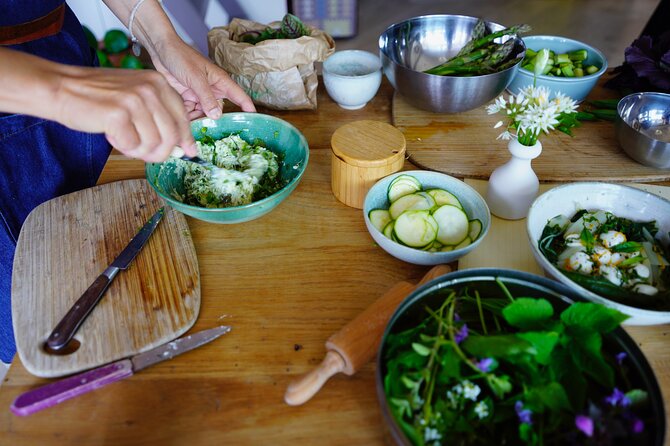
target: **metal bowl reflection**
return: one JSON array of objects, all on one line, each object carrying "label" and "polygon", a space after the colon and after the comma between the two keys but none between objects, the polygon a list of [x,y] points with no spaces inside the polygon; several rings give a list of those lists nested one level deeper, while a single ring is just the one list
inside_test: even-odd
[{"label": "metal bowl reflection", "polygon": [[[520,62],[500,72],[484,75],[464,77],[427,74],[423,71],[438,65],[456,54],[470,39],[472,31],[478,20],[474,17],[455,15],[428,15],[412,18],[392,25],[386,29],[379,39],[380,54],[384,72],[392,85],[409,103],[419,108],[435,112],[448,113],[455,113],[474,109],[489,102],[501,93],[511,81],[517,71],[525,50],[524,42],[517,37],[513,54]],[[505,29],[502,25],[486,21],[488,29],[493,32]],[[495,41],[501,43],[513,37],[505,36]]]}]

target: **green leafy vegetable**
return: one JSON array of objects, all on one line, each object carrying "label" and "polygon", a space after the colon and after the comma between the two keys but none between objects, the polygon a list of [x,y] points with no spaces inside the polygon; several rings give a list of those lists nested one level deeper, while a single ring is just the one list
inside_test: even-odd
[{"label": "green leafy vegetable", "polygon": [[[415,445],[462,445],[516,444],[556,446],[567,444],[644,444],[645,436],[632,431],[630,421],[639,416],[637,412],[647,410],[647,390],[631,386],[632,379],[613,357],[617,352],[607,351],[608,334],[628,317],[615,310],[593,303],[577,303],[567,306],[557,315],[549,300],[529,297],[513,297],[502,281],[497,280],[505,299],[493,299],[506,305],[488,305],[485,291],[472,287],[464,287],[458,290],[442,289],[424,301],[432,303],[421,316],[409,311],[418,323],[403,331],[389,334],[382,349],[384,388],[393,416],[408,439]],[[589,416],[594,427],[592,438],[585,436],[576,423],[579,416]]]},{"label": "green leafy vegetable", "polygon": [[276,29],[274,28],[268,27],[261,31],[247,31],[239,36],[239,41],[249,43],[254,45],[265,40],[276,39],[295,39],[304,36],[309,36],[311,33],[310,29],[297,17],[295,15],[288,13],[282,19],[280,27]]}]

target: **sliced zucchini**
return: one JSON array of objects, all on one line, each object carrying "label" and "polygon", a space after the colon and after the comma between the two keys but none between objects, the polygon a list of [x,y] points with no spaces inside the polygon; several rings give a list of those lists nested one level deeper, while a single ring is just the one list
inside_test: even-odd
[{"label": "sliced zucchini", "polygon": [[454,246],[454,250],[456,250],[464,248],[468,246],[472,243],[472,240],[468,235],[462,242],[457,245]]},{"label": "sliced zucchini", "polygon": [[457,245],[463,241],[468,236],[469,228],[469,222],[467,216],[463,210],[453,205],[443,205],[433,212],[433,216],[439,227],[437,236],[437,240],[444,245]]},{"label": "sliced zucchini", "polygon": [[447,252],[455,250],[453,245],[447,245],[440,248],[441,253],[442,252]]},{"label": "sliced zucchini", "polygon": [[392,239],[393,239],[393,232],[395,221],[391,220],[383,229],[382,232],[387,238]]},{"label": "sliced zucchini", "polygon": [[422,248],[433,243],[436,238],[439,226],[428,210],[409,210],[402,213],[395,222],[393,232],[399,241],[408,246],[416,248]]},{"label": "sliced zucchini", "polygon": [[478,219],[474,219],[469,221],[469,230],[468,235],[471,240],[471,242],[477,240],[477,239],[481,233],[482,228],[482,224],[480,220]]},{"label": "sliced zucchini", "polygon": [[436,203],[436,206],[439,207],[446,204],[450,204],[457,207],[462,209],[462,205],[458,199],[455,195],[443,189],[439,189],[430,189],[425,192],[432,196]]},{"label": "sliced zucchini", "polygon": [[376,228],[382,233],[384,228],[391,220],[390,214],[388,210],[380,209],[374,209],[369,212],[368,216],[371,223]]},{"label": "sliced zucchini", "polygon": [[397,220],[403,212],[410,210],[431,210],[434,204],[434,200],[431,197],[424,193],[415,193],[407,195],[401,197],[392,203],[389,209],[390,215],[393,220]]},{"label": "sliced zucchini", "polygon": [[422,190],[422,185],[415,177],[408,175],[398,175],[389,185],[387,193],[389,202],[392,203],[402,196],[408,195],[416,192]]}]

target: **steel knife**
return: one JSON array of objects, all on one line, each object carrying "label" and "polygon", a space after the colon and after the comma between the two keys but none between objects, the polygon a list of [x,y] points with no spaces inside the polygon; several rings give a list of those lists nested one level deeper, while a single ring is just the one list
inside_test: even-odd
[{"label": "steel knife", "polygon": [[174,340],[146,352],[63,379],[26,392],[17,397],[10,407],[11,411],[17,416],[26,416],[55,405],[75,397],[128,377],[139,371],[157,363],[164,361],[208,343],[229,332],[232,328],[228,326],[219,326]]},{"label": "steel knife", "polygon": [[46,341],[47,348],[57,352],[64,348],[70,341],[80,326],[100,300],[107,289],[119,271],[127,269],[133,260],[142,249],[152,234],[165,213],[164,208],[160,208],[137,233],[123,250],[116,258],[95,280],[70,309],[56,326]]}]

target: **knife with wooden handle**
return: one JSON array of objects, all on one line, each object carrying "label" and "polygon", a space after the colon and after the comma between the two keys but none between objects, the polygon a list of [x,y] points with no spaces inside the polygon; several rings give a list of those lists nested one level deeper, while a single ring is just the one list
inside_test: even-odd
[{"label": "knife with wooden handle", "polygon": [[69,310],[53,330],[45,343],[50,350],[57,351],[64,349],[68,344],[80,326],[100,300],[119,271],[127,269],[133,260],[142,249],[164,215],[164,208],[160,208],[145,224],[116,258],[94,281]]},{"label": "knife with wooden handle", "polygon": [[179,338],[143,353],[72,376],[51,383],[26,392],[17,397],[9,409],[16,415],[26,416],[55,405],[75,397],[128,377],[139,371],[157,363],[164,361],[208,343],[229,332],[232,328],[228,326],[219,326]]},{"label": "knife with wooden handle", "polygon": [[321,388],[329,378],[338,373],[352,375],[375,356],[387,324],[393,313],[398,306],[413,290],[435,278],[450,272],[451,268],[447,265],[437,265],[427,272],[418,284],[413,284],[405,281],[397,283],[369,307],[327,340],[326,347],[328,351],[324,359],[317,368],[289,384],[284,397],[285,402],[290,405],[300,405],[312,398]]}]

